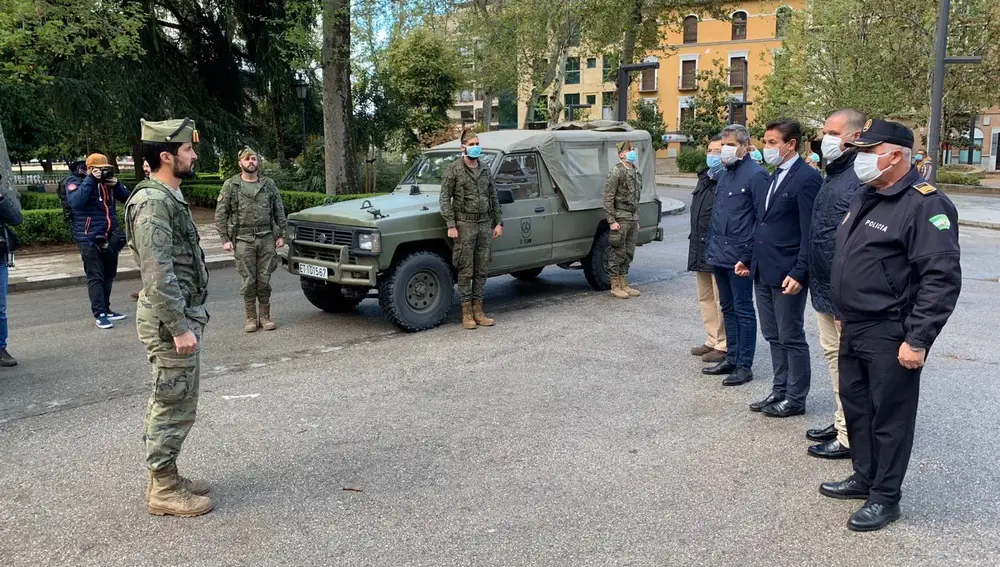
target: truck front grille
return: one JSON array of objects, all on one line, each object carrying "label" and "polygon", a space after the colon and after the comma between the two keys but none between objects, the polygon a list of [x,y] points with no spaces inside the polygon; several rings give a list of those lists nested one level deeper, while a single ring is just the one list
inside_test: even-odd
[{"label": "truck front grille", "polygon": [[305,241],[334,245],[349,246],[353,245],[353,232],[349,230],[335,229],[326,229],[310,226],[298,226],[296,233],[296,240]]}]

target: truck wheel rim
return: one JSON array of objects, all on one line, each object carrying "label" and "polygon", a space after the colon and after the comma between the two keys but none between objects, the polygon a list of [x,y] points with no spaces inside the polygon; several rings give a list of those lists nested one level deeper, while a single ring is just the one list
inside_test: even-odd
[{"label": "truck wheel rim", "polygon": [[440,283],[438,277],[434,273],[429,270],[420,270],[413,274],[408,281],[406,287],[406,301],[409,308],[416,312],[426,312],[434,309],[440,300]]}]

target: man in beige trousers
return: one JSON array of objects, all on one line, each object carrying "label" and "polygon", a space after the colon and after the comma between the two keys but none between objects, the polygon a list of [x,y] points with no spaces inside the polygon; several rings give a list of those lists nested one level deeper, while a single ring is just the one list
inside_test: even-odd
[{"label": "man in beige trousers", "polygon": [[716,363],[723,361],[726,355],[726,331],[720,307],[718,287],[715,282],[712,266],[708,264],[705,258],[705,250],[715,194],[716,181],[724,168],[721,162],[721,139],[717,135],[709,143],[705,168],[698,173],[698,183],[692,194],[691,217],[691,230],[689,236],[688,270],[696,273],[698,299],[704,328],[706,332],[706,339],[704,343],[691,349],[691,354],[702,357],[703,362]]}]

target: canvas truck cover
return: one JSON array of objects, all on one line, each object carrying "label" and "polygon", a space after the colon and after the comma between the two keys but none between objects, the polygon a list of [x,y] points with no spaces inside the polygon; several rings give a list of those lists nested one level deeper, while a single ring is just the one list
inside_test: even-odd
[{"label": "canvas truck cover", "polygon": [[[575,122],[560,124],[546,130],[504,130],[477,134],[483,150],[495,150],[508,154],[537,151],[546,167],[551,180],[571,211],[603,208],[603,190],[611,168],[619,162],[617,144],[628,139],[639,153],[638,167],[643,181],[640,202],[651,202],[656,195],[655,184],[655,152],[648,132],[634,129],[627,124],[609,121],[597,121],[584,123]],[[457,140],[436,146],[434,150],[458,150],[461,144]]]}]

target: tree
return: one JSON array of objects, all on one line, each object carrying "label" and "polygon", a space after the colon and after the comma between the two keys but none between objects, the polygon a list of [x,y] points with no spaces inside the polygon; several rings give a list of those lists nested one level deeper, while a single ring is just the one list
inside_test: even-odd
[{"label": "tree", "polygon": [[731,91],[728,81],[728,73],[721,60],[714,60],[714,68],[701,71],[697,75],[698,85],[698,90],[689,103],[688,112],[680,124],[679,131],[690,138],[694,144],[705,146],[711,137],[719,133],[727,124],[729,102],[732,98]]},{"label": "tree", "polygon": [[350,0],[323,0],[323,30],[322,49],[325,180],[327,194],[333,195],[354,190],[360,186],[351,128],[351,120],[353,111],[351,93],[351,66],[350,61],[351,39]]},{"label": "tree", "polygon": [[637,101],[634,105],[634,109],[635,119],[629,120],[629,124],[633,127],[642,130],[646,130],[651,136],[654,150],[659,150],[668,146],[662,139],[666,132],[665,124],[662,112],[659,111],[657,103],[653,102]]},{"label": "tree", "polygon": [[470,82],[472,88],[481,90],[483,101],[483,123],[488,130],[493,118],[492,113],[493,101],[502,93],[516,93],[519,84],[518,65],[517,36],[511,20],[504,17],[505,10],[509,9],[508,0],[473,0],[470,5],[471,9],[462,12],[458,20],[459,24],[460,39],[465,57],[470,57],[473,63],[472,67],[475,77]]}]

